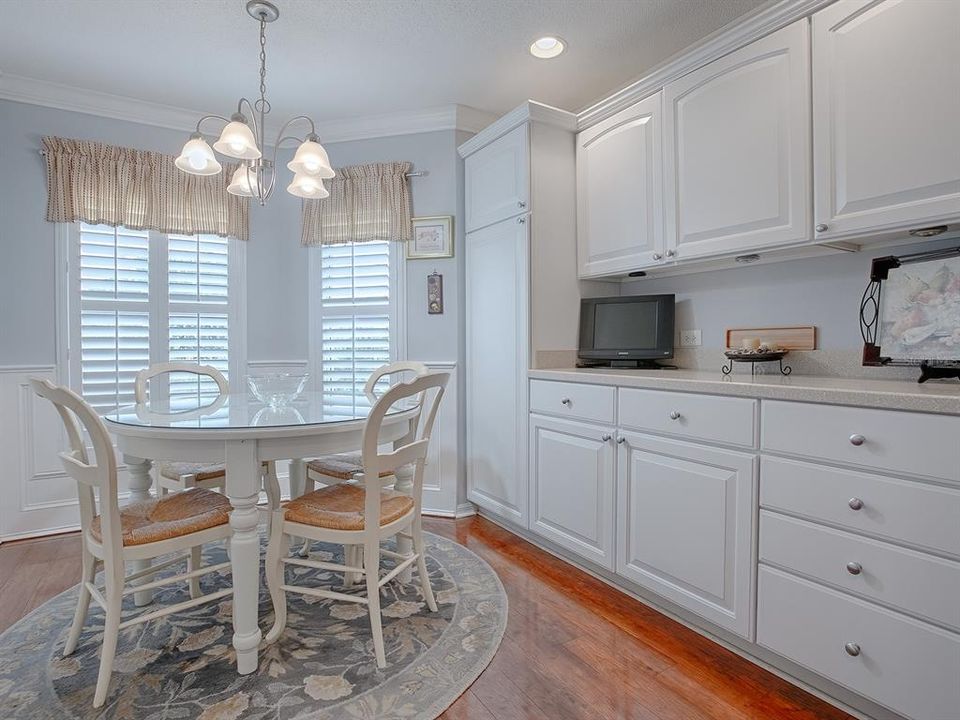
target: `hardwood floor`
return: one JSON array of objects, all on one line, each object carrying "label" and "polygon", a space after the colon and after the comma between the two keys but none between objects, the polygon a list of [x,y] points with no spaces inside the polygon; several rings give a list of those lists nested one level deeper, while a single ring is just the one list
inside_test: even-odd
[{"label": "hardwood floor", "polygon": [[[492,663],[464,695],[441,716],[444,720],[767,720],[852,720],[849,716],[552,556],[483,519],[471,518],[458,521],[428,519],[426,530],[454,539],[484,558],[500,576],[509,597],[510,611],[504,640]],[[74,535],[0,545],[0,631],[40,604],[78,581],[79,573],[79,539]]]}]

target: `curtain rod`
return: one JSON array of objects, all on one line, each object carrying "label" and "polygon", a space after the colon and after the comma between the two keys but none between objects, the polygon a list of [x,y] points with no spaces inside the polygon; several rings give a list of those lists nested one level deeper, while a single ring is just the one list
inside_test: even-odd
[{"label": "curtain rod", "polygon": [[[422,177],[427,176],[430,172],[423,170],[419,171],[415,171],[404,174],[408,178],[418,177]],[[39,148],[38,153],[42,156],[46,157],[46,153],[43,148]]]}]

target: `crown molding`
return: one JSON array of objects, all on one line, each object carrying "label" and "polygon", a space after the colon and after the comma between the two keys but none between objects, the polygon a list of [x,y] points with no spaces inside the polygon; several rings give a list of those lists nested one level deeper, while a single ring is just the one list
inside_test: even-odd
[{"label": "crown molding", "polygon": [[647,75],[578,112],[577,117],[578,129],[583,130],[609,117],[619,111],[652,94],[669,83],[688,73],[811,14],[830,4],[836,0],[775,0],[736,20],[670,58],[650,71]]},{"label": "crown molding", "polygon": [[556,126],[571,132],[577,130],[577,116],[567,111],[534,101],[528,100],[513,110],[504,115],[478,132],[471,138],[458,147],[459,155],[464,158],[497,139],[527,121],[534,121]]},{"label": "crown molding", "polygon": [[[181,108],[113,94],[88,90],[68,85],[0,72],[0,98],[12,101],[187,132],[193,131],[199,118],[208,113],[204,111]],[[317,129],[324,143],[332,143],[443,130],[460,130],[476,132],[491,123],[497,116],[468,106],[452,104],[433,108],[319,122]],[[267,122],[267,138],[274,136],[280,127]]]}]

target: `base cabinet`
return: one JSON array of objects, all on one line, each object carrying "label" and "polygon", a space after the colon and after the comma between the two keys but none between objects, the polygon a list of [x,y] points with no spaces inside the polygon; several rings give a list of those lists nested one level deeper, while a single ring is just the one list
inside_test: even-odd
[{"label": "base cabinet", "polygon": [[752,639],[753,550],[756,467],[756,455],[624,431],[618,438],[618,462],[617,573],[671,601],[744,638]]},{"label": "base cabinet", "polygon": [[614,530],[615,454],[612,428],[533,415],[530,424],[530,530],[610,570],[614,569]]}]

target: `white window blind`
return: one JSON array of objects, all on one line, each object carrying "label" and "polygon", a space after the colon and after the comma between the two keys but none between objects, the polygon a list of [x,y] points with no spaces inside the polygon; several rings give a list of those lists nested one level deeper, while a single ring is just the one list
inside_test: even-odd
[{"label": "white window blind", "polygon": [[369,403],[363,391],[370,372],[391,360],[395,286],[392,257],[393,244],[384,241],[320,246],[320,267],[319,300],[319,347],[313,350],[319,355],[320,381],[325,409],[332,414],[351,414],[361,407],[368,407]]},{"label": "white window blind", "polygon": [[[71,384],[95,407],[102,410],[132,401],[135,373],[151,364],[170,360],[212,365],[228,375],[231,352],[231,310],[230,263],[232,241],[212,235],[183,236],[83,224],[73,227],[68,305],[70,322],[69,343]],[[187,374],[173,374],[168,383],[150,389],[173,395],[196,394],[198,387],[206,394],[217,394],[216,386],[210,379]]]}]

